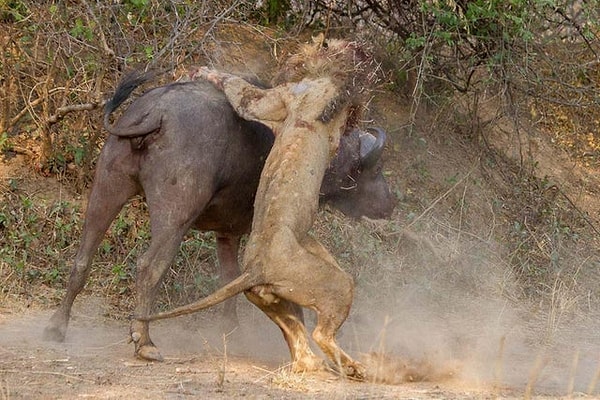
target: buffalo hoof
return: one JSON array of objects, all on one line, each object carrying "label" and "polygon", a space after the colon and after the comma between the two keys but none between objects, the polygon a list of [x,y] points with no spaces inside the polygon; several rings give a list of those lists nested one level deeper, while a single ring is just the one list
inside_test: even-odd
[{"label": "buffalo hoof", "polygon": [[63,342],[65,338],[66,334],[66,328],[63,328],[52,325],[49,325],[44,329],[43,334],[43,339],[49,341],[59,342]]},{"label": "buffalo hoof", "polygon": [[154,345],[143,345],[136,349],[135,354],[138,358],[149,361],[157,361],[162,362],[164,359],[160,352]]},{"label": "buffalo hoof", "polygon": [[135,346],[134,355],[138,358],[149,361],[164,361],[163,357],[148,335],[147,327],[147,323],[141,323],[138,321],[133,321],[130,327],[130,343],[133,342]]},{"label": "buffalo hoof", "polygon": [[63,342],[65,338],[68,324],[68,318],[61,310],[57,310],[52,316],[43,332],[43,336],[44,340],[59,342]]}]

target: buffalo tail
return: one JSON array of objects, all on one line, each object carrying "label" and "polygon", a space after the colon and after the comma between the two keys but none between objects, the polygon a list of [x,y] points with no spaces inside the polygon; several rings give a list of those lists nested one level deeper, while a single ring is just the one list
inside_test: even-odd
[{"label": "buffalo tail", "polygon": [[104,110],[104,119],[103,121],[105,129],[110,132],[110,116],[131,94],[136,88],[154,78],[163,72],[151,71],[146,72],[136,71],[132,71],[125,75],[119,83],[113,96],[105,103]]}]

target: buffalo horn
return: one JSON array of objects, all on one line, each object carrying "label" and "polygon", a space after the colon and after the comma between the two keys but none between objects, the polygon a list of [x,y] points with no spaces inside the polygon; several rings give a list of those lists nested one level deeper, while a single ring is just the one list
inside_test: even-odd
[{"label": "buffalo horn", "polygon": [[369,132],[360,131],[360,150],[361,164],[364,169],[368,169],[374,166],[381,157],[384,147],[386,139],[386,134],[382,128],[376,127],[372,127],[367,129],[376,134],[374,135]]}]

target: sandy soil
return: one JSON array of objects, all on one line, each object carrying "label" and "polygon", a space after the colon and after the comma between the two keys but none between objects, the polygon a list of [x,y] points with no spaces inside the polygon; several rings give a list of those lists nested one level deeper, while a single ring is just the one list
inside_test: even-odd
[{"label": "sandy soil", "polygon": [[[0,308],[0,399],[110,399],[133,398],[157,399],[212,398],[246,398],[251,399],[280,398],[369,399],[374,398],[450,399],[523,398],[523,386],[495,388],[490,382],[465,377],[459,367],[452,371],[446,367],[442,375],[440,365],[427,367],[429,374],[427,382],[406,382],[407,376],[397,379],[398,384],[362,383],[343,380],[328,372],[301,375],[290,373],[284,363],[289,357],[278,330],[258,312],[247,305],[241,304],[244,316],[240,329],[224,339],[215,327],[218,315],[209,313],[158,323],[152,326],[153,337],[166,359],[161,363],[149,363],[133,358],[133,346],[127,343],[128,322],[104,315],[107,309],[102,298],[85,297],[77,301],[66,342],[58,344],[42,341],[41,333],[50,314],[47,310],[20,309],[18,305]],[[555,398],[551,390],[535,398]],[[349,335],[347,330],[341,334],[347,339]],[[423,368],[413,365],[415,371]]]}]

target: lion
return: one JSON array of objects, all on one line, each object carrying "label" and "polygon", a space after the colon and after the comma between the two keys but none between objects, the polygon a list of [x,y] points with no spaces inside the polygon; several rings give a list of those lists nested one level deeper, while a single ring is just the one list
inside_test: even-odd
[{"label": "lion", "polygon": [[309,234],[317,213],[320,185],[329,162],[335,154],[342,134],[359,123],[369,87],[375,79],[376,64],[358,43],[341,40],[325,40],[321,37],[312,44],[303,46],[298,54],[291,56],[270,90],[258,88],[240,77],[202,67],[192,72],[192,77],[206,79],[222,90],[237,113],[243,118],[260,122],[270,127],[277,138],[263,168],[256,197],[252,229],[242,258],[243,274],[213,294],[194,303],[150,316],[138,316],[139,320],[150,321],[191,313],[214,305],[242,292],[280,327],[290,350],[293,371],[309,371],[322,368],[324,362],[311,351],[299,306],[316,311],[317,321],[312,334],[313,339],[341,374],[357,379],[365,379],[366,369],[340,348],[335,339],[338,330],[347,317],[353,300],[354,283],[351,275],[343,271],[325,247]]}]

